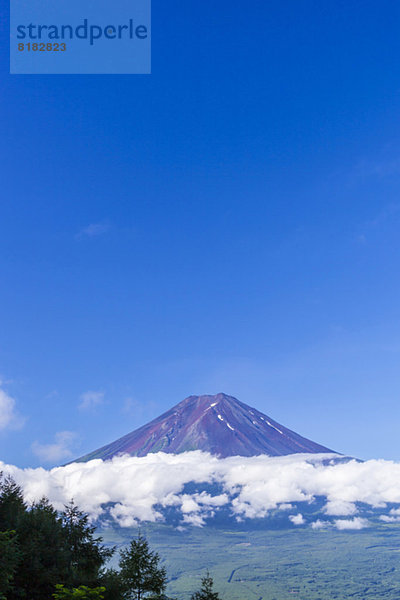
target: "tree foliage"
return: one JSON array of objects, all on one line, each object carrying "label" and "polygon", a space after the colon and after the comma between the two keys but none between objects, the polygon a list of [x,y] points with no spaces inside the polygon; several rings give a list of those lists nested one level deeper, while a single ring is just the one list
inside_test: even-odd
[{"label": "tree foliage", "polygon": [[105,588],[104,596],[105,600],[122,600],[124,593],[124,586],[120,574],[117,570],[111,568],[104,571],[101,576],[99,580],[99,584]]},{"label": "tree foliage", "polygon": [[107,548],[102,545],[102,537],[94,537],[95,528],[89,524],[89,519],[88,515],[79,510],[72,500],[66,507],[61,517],[64,533],[66,537],[66,541],[68,557],[68,574],[67,578],[70,585],[74,586],[82,584],[90,584],[99,579],[101,570],[104,565],[114,553],[114,549]]},{"label": "tree foliage", "polygon": [[191,600],[220,600],[219,594],[213,591],[213,580],[208,571],[207,570],[206,576],[202,579],[201,586],[200,590],[196,592],[192,595]]},{"label": "tree foliage", "polygon": [[[108,600],[169,600],[165,594],[167,580],[165,567],[160,566],[160,555],[150,550],[147,540],[140,534],[126,549],[120,551],[119,571],[104,568],[114,552],[114,548],[104,547],[102,537],[95,537],[95,528],[90,524],[89,517],[71,501],[60,514],[45,497],[29,506],[24,501],[23,491],[11,477],[4,478],[0,472],[0,600]],[[213,581],[208,572],[202,580],[201,589],[194,594],[191,600],[220,600],[219,595],[213,591]]]},{"label": "tree foliage", "polygon": [[24,598],[29,589],[29,598],[33,600],[39,600],[50,597],[56,583],[65,577],[67,561],[67,549],[65,545],[65,538],[61,521],[56,511],[50,504],[47,499],[43,498],[38,503],[34,503],[30,509],[25,511],[20,517],[17,529],[18,538],[21,554],[21,563],[15,576],[14,587],[14,592],[9,598]]},{"label": "tree foliage", "polygon": [[11,477],[4,477],[2,472],[0,472],[0,531],[16,530],[21,516],[26,513],[26,505],[24,501],[22,490]]},{"label": "tree foliage", "polygon": [[4,532],[0,532],[0,600],[4,600],[8,591],[11,587],[12,582],[20,560],[20,554],[16,538],[15,531],[6,531]]},{"label": "tree foliage", "polygon": [[[102,537],[94,537],[95,528],[89,524],[89,517],[78,509],[72,501],[60,515],[45,497],[28,507],[24,501],[22,489],[10,478],[4,478],[0,474],[0,598],[6,594],[7,600],[43,600],[50,599],[57,583],[72,589],[82,586],[99,587],[104,566],[115,550],[102,546]],[[10,531],[16,532],[11,536]]]},{"label": "tree foliage", "polygon": [[165,568],[159,566],[160,560],[159,555],[155,552],[150,551],[148,542],[140,533],[138,538],[132,541],[127,549],[121,551],[119,564],[120,568],[120,576],[124,586],[124,594],[126,598],[137,600],[141,600],[146,597],[150,598],[160,598],[165,590],[167,581]]},{"label": "tree foliage", "polygon": [[71,588],[73,589],[66,588],[61,584],[56,584],[56,592],[52,594],[52,595],[55,600],[103,600],[104,596],[105,588],[101,586],[93,588],[86,586],[82,585],[77,588]]}]

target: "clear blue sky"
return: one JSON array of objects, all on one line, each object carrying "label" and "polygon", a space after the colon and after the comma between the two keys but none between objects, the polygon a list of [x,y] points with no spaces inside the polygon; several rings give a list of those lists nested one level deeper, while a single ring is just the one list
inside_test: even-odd
[{"label": "clear blue sky", "polygon": [[18,417],[10,417],[0,433],[0,460],[23,466],[40,464],[62,445],[76,457],[132,430],[190,394],[228,392],[315,441],[356,456],[400,459],[398,432],[400,412],[400,184],[400,4],[394,1],[258,1],[183,2],[152,0],[153,73],[149,76],[8,76],[8,15],[2,14],[0,169],[1,173],[0,248],[0,366],[4,407],[12,396]]}]

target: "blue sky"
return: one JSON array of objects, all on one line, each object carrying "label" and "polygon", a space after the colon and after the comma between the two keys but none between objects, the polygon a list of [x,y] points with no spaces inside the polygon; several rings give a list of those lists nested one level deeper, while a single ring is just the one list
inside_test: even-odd
[{"label": "blue sky", "polygon": [[[152,76],[9,76],[7,51],[1,55],[0,347],[1,403],[0,459],[21,466],[57,463],[96,448],[135,428],[190,394],[224,391],[261,410],[296,431],[334,449],[364,458],[379,457],[399,459],[400,265],[400,66],[399,3],[355,0],[326,3],[312,1],[181,3],[173,1],[152,3]],[[2,46],[8,47],[7,14],[2,14]]]}]

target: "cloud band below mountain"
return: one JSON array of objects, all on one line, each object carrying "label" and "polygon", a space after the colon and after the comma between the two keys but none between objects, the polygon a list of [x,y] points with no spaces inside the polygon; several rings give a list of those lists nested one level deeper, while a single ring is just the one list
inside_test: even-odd
[{"label": "cloud band below mountain", "polygon": [[[141,520],[155,521],[163,519],[162,510],[173,507],[180,512],[182,524],[204,525],[206,517],[211,517],[222,508],[228,508],[234,518],[238,519],[266,517],[277,509],[285,510],[292,523],[299,526],[304,524],[298,503],[311,504],[319,497],[324,497],[326,502],[323,512],[327,518],[336,517],[331,523],[339,529],[359,529],[369,524],[365,519],[356,518],[358,502],[382,511],[382,516],[389,514],[388,505],[393,514],[393,504],[400,504],[400,463],[382,460],[357,461],[353,459],[337,461],[337,455],[320,455],[300,454],[281,457],[232,457],[221,459],[199,451],[175,455],[159,453],[141,457],[119,456],[110,461],[94,460],[87,463],[76,463],[51,469],[23,469],[0,463],[0,470],[13,476],[23,487],[28,501],[36,500],[45,495],[60,510],[71,498],[94,519],[107,513],[122,526],[132,526]],[[215,494],[206,491],[186,492],[185,485],[191,483],[200,484],[219,484],[219,492]],[[319,521],[324,527],[330,521]]]}]

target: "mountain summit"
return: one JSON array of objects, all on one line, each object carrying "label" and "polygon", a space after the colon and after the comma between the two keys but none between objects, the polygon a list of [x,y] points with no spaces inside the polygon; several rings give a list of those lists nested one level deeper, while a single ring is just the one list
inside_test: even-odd
[{"label": "mountain summit", "polygon": [[290,430],[259,411],[226,394],[221,393],[216,395],[190,396],[157,418],[136,430],[113,442],[80,458],[75,462],[84,462],[97,458],[107,460],[118,454],[128,454],[134,456],[144,456],[150,453],[161,452],[178,454],[186,451],[201,450],[222,457],[238,455],[243,456],[267,455],[276,456],[298,453],[319,453],[333,451],[305,438]]}]

